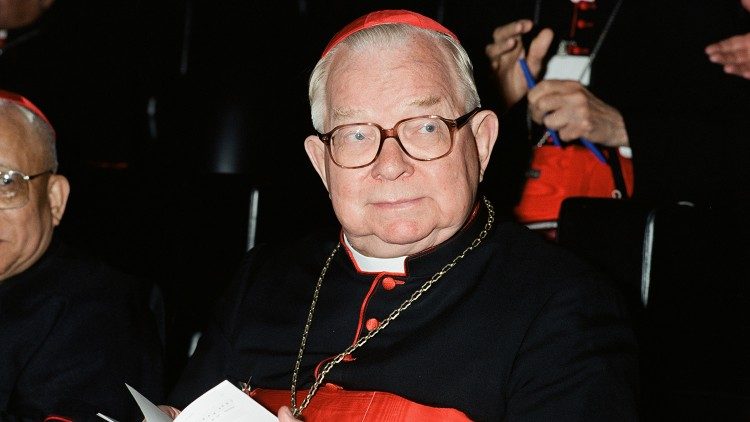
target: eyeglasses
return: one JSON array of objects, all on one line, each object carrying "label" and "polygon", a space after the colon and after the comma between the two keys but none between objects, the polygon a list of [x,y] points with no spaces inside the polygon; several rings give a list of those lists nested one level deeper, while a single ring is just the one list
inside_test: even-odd
[{"label": "eyeglasses", "polygon": [[53,173],[53,171],[49,170],[33,175],[25,175],[20,172],[12,170],[0,170],[0,209],[11,209],[23,207],[29,201],[29,185],[30,181],[40,176]]},{"label": "eyeglasses", "polygon": [[430,161],[444,157],[451,152],[456,131],[462,128],[481,109],[478,107],[467,113],[453,120],[434,115],[428,115],[409,118],[397,122],[392,129],[384,129],[376,123],[356,123],[339,125],[326,134],[317,133],[319,139],[325,144],[334,163],[340,167],[350,169],[361,168],[369,165],[375,161],[380,154],[385,139],[394,138],[407,156],[420,161]]}]

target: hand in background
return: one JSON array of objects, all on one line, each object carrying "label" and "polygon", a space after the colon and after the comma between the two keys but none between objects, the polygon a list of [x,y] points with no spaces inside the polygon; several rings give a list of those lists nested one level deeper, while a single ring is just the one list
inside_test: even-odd
[{"label": "hand in background", "polygon": [[736,35],[710,45],[705,48],[705,52],[711,62],[721,65],[725,73],[740,76],[750,80],[750,33],[740,35]]},{"label": "hand in background", "polygon": [[550,129],[557,130],[561,140],[570,141],[583,137],[593,142],[612,147],[629,146],[629,141],[623,118],[619,111],[599,99],[580,83],[576,81],[560,80],[545,80],[540,82],[528,94],[529,110],[534,121]]},{"label": "hand in background", "polygon": [[533,21],[522,19],[496,28],[493,32],[493,42],[485,47],[485,52],[490,61],[499,83],[500,93],[504,100],[506,107],[510,107],[521,99],[528,91],[526,82],[518,61],[519,58],[525,57],[533,76],[538,77],[542,65],[542,61],[553,39],[553,32],[545,27],[532,41],[527,55],[520,36],[529,32],[533,27]]},{"label": "hand in background", "polygon": [[[705,48],[705,52],[711,62],[722,65],[725,73],[740,76],[746,79],[750,79],[750,33],[736,35],[710,45]],[[745,10],[750,11],[750,0],[741,0],[740,2]]]}]

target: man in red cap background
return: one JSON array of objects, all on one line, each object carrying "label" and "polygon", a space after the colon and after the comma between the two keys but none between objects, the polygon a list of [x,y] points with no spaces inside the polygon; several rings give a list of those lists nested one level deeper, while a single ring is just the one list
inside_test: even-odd
[{"label": "man in red cap background", "polygon": [[139,280],[116,271],[70,248],[54,235],[54,228],[59,225],[64,214],[70,189],[67,178],[56,173],[55,133],[45,116],[27,99],[11,92],[0,91],[0,421],[50,420],[65,421],[93,420],[98,411],[117,417],[133,417],[136,411],[124,383],[138,386],[157,396],[162,395],[162,350],[155,323],[145,300]]},{"label": "man in red cap background", "polygon": [[[325,187],[340,227],[333,233],[314,233],[298,241],[284,239],[252,248],[221,302],[168,402],[181,408],[224,379],[242,386],[248,394],[285,421],[301,418],[307,421],[524,420],[636,420],[637,363],[634,337],[623,301],[610,281],[568,252],[496,213],[491,201],[478,191],[500,128],[495,113],[480,106],[470,59],[454,34],[432,19],[406,10],[383,10],[364,15],[341,30],[329,43],[310,77],[309,96],[315,134],[304,139],[306,153]],[[285,137],[285,128],[273,128],[267,135],[273,139]],[[175,415],[177,408],[164,408]]]}]

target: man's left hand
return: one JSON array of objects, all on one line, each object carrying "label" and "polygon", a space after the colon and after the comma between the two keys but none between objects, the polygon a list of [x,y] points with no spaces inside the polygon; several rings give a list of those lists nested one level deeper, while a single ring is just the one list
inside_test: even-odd
[{"label": "man's left hand", "polygon": [[286,406],[282,406],[279,410],[278,414],[279,422],[301,422],[301,420],[295,418],[292,413],[290,408]]}]

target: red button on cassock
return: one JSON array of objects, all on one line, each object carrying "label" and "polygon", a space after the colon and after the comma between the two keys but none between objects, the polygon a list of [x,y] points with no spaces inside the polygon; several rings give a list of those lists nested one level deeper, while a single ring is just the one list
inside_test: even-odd
[{"label": "red button on cassock", "polygon": [[379,327],[380,322],[377,319],[373,318],[366,320],[366,328],[370,331],[372,331]]},{"label": "red button on cassock", "polygon": [[385,277],[382,281],[382,285],[385,290],[390,290],[394,289],[396,285],[396,281],[391,277]]}]

